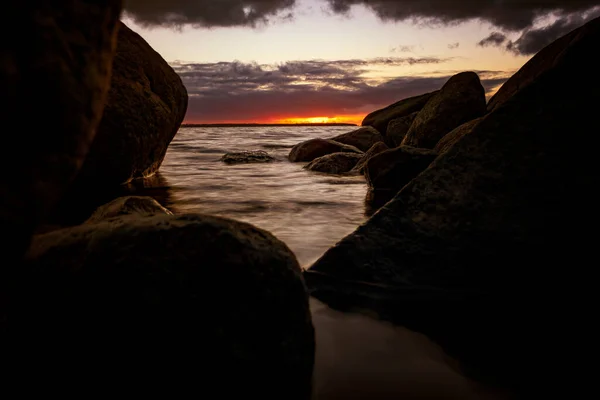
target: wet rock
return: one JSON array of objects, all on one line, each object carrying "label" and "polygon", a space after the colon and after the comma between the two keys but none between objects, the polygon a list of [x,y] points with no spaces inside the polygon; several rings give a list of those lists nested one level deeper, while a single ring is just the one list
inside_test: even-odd
[{"label": "wet rock", "polygon": [[271,156],[265,151],[244,151],[246,152],[231,153],[225,154],[221,159],[221,161],[227,164],[252,163],[263,163],[275,161],[275,158]]},{"label": "wet rock", "polygon": [[147,217],[155,215],[174,215],[171,211],[165,208],[152,197],[132,196],[118,198],[105,205],[99,207],[85,223],[92,224],[111,219],[128,216],[139,217]]},{"label": "wet rock", "polygon": [[311,171],[333,174],[341,174],[346,173],[353,169],[362,157],[362,154],[350,153],[335,153],[320,157],[314,160],[304,168]]},{"label": "wet rock", "polygon": [[486,111],[485,91],[477,74],[473,72],[463,72],[452,77],[444,86],[439,93],[432,98],[419,113],[412,124],[401,145],[432,149],[445,135],[464,123],[482,116]]},{"label": "wet rock", "polygon": [[329,154],[341,152],[346,152],[362,154],[362,151],[355,147],[336,142],[332,140],[318,139],[313,139],[300,143],[293,147],[288,157],[291,162],[313,161],[315,159]]},{"label": "wet rock", "polygon": [[351,172],[358,174],[363,174],[365,166],[370,159],[376,155],[380,153],[389,149],[389,147],[383,142],[378,142],[371,147],[361,158]]},{"label": "wet rock", "polygon": [[428,167],[435,159],[438,155],[433,150],[414,148],[407,146],[400,146],[400,147],[382,152],[371,158],[365,165],[364,172],[365,177],[370,188],[375,190],[398,191]]},{"label": "wet rock", "polygon": [[126,183],[133,179],[151,176],[159,169],[167,150],[168,146],[178,130],[187,110],[188,98],[186,89],[178,75],[160,55],[139,35],[121,23],[118,38],[117,52],[114,60],[111,87],[103,117],[95,139],[78,178],[77,186],[113,186]]},{"label": "wet rock", "polygon": [[406,116],[392,120],[388,124],[386,136],[386,142],[392,147],[397,147],[401,145],[412,124],[416,118],[419,112],[415,112]]},{"label": "wet rock", "polygon": [[444,136],[437,144],[433,150],[439,154],[445,153],[447,151],[464,136],[470,133],[476,125],[482,119],[480,118],[473,120],[468,122],[456,128],[449,133]]},{"label": "wet rock", "polygon": [[[461,367],[472,376],[517,390],[527,398],[536,396],[541,388],[557,389],[555,385],[546,386],[550,375],[560,382],[567,376],[580,376],[575,354],[583,354],[594,343],[579,334],[590,326],[588,319],[579,317],[593,312],[592,287],[586,283],[592,276],[589,260],[597,257],[596,236],[590,234],[600,221],[596,194],[600,179],[597,170],[598,135],[590,135],[590,126],[596,125],[597,103],[589,100],[588,94],[600,90],[597,67],[590,59],[600,41],[600,19],[596,19],[551,45],[552,52],[542,51],[530,61],[536,68],[526,65],[518,74],[526,84],[488,114],[369,220],[328,252],[312,266],[306,277],[312,295],[339,309],[366,309],[394,322],[426,334],[460,359]],[[563,288],[578,288],[567,295],[561,295]]]},{"label": "wet rock", "polygon": [[75,0],[67,2],[54,2],[28,1],[12,3],[4,11],[0,34],[4,39],[0,51],[0,94],[3,105],[0,109],[0,116],[3,126],[3,154],[0,158],[0,170],[7,172],[0,183],[0,227],[3,238],[0,250],[8,263],[23,255],[34,227],[53,207],[61,198],[82,164],[101,118],[109,86],[110,74],[115,48],[115,40],[122,1],[110,0],[99,3]]},{"label": "wet rock", "polygon": [[[203,391],[215,391],[224,396],[256,393],[268,399],[309,399],[315,348],[307,295],[299,266],[294,255],[286,245],[267,232],[241,222],[204,215],[159,215],[145,218],[123,217],[63,230],[36,237],[28,254],[20,294],[15,300],[15,310],[10,331],[22,339],[23,346],[16,349],[24,366],[44,370],[48,376],[73,374],[116,389],[120,379],[108,380],[102,372],[110,364],[111,375],[126,377],[125,386],[148,393],[163,384],[176,391],[196,390],[200,384]],[[58,358],[64,364],[60,369],[52,368]]]},{"label": "wet rock", "polygon": [[382,135],[378,131],[371,127],[363,127],[356,130],[335,137],[330,140],[332,140],[344,144],[353,146],[357,148],[362,151],[367,151],[375,144],[384,140]]},{"label": "wet rock", "polygon": [[368,115],[365,118],[362,123],[363,126],[372,126],[383,135],[385,136],[388,125],[391,120],[403,117],[411,114],[420,111],[425,105],[438,91],[433,92],[401,100],[385,108],[373,112]]}]

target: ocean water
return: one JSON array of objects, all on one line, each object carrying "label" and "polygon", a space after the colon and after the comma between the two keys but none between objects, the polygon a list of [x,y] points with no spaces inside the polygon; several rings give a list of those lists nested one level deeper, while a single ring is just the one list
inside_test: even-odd
[{"label": "ocean water", "polygon": [[[290,247],[303,267],[308,267],[328,249],[354,230],[367,219],[369,208],[365,203],[367,188],[364,177],[331,175],[308,171],[302,168],[307,163],[292,163],[286,158],[293,146],[300,142],[315,138],[328,138],[350,131],[353,127],[258,127],[212,128],[181,128],[170,146],[160,170],[161,185],[168,187],[168,196],[161,201],[176,213],[195,212],[224,216],[249,223],[271,232]],[[227,165],[219,160],[226,152],[262,150],[276,158],[276,162]]]}]

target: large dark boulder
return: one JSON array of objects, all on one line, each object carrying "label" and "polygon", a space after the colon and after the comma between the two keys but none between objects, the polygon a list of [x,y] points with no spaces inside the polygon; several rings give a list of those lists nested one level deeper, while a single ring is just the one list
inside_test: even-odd
[{"label": "large dark boulder", "polygon": [[368,151],[373,145],[379,142],[384,140],[382,135],[375,129],[371,127],[363,127],[356,130],[331,138],[331,140],[344,144],[348,145],[353,146],[364,152]]},{"label": "large dark boulder", "polygon": [[388,124],[386,135],[386,142],[392,147],[397,147],[401,145],[412,124],[416,118],[419,112],[415,112],[406,116],[392,120]]},{"label": "large dark boulder", "polygon": [[353,169],[362,157],[362,154],[352,153],[334,153],[320,157],[314,160],[304,167],[306,169],[312,171],[333,174],[341,174],[346,173]]},{"label": "large dark boulder", "polygon": [[369,160],[373,157],[389,149],[389,147],[383,142],[378,142],[371,147],[360,159],[351,172],[359,174],[363,174],[366,165]]},{"label": "large dark boulder", "polygon": [[411,114],[420,111],[425,105],[438,91],[433,92],[401,100],[385,108],[373,112],[366,116],[362,123],[362,126],[372,126],[383,135],[385,136],[388,125],[391,120],[403,117]]},{"label": "large dark boulder", "polygon": [[[600,179],[597,163],[597,151],[600,139],[590,129],[596,125],[597,102],[591,101],[588,94],[600,91],[600,78],[591,59],[600,41],[600,19],[596,19],[551,45],[558,46],[551,59],[530,61],[544,66],[533,70],[536,77],[528,77],[529,66],[524,66],[522,81],[529,82],[490,112],[368,221],[330,250],[309,269],[306,278],[312,294],[336,308],[370,310],[382,317],[427,334],[462,361],[463,368],[473,376],[518,389],[527,397],[568,384],[570,376],[580,377],[581,360],[575,359],[595,343],[582,334],[590,328],[589,316],[594,314],[591,282],[595,282],[589,260],[597,258],[595,230],[600,221],[596,194]],[[549,379],[557,384],[548,386]]]},{"label": "large dark boulder", "polygon": [[451,77],[439,93],[432,98],[419,113],[412,124],[401,145],[425,148],[434,148],[438,141],[455,128],[469,121],[482,116],[486,111],[485,91],[477,74],[473,72],[464,72]]},{"label": "large dark boulder", "polygon": [[114,218],[120,218],[128,216],[137,218],[157,215],[174,215],[171,211],[165,208],[152,197],[136,196],[127,196],[118,198],[98,208],[85,223],[90,224],[101,222]]},{"label": "large dark boulder", "polygon": [[435,159],[438,155],[434,151],[427,149],[414,148],[406,146],[400,146],[400,147],[381,152],[367,161],[364,170],[364,174],[370,188],[374,190],[384,190],[397,192],[414,178],[428,167]]},{"label": "large dark boulder", "polygon": [[434,149],[438,154],[442,154],[448,150],[464,136],[470,133],[476,125],[482,118],[478,118],[461,125],[453,130],[449,133],[444,136],[436,145]]},{"label": "large dark boulder", "polygon": [[117,52],[115,57],[110,90],[103,117],[94,141],[80,173],[77,184],[82,187],[103,185],[112,186],[128,182],[132,179],[151,176],[159,169],[171,141],[177,132],[186,113],[188,102],[188,97],[186,89],[178,75],[158,53],[139,35],[121,23],[118,38]]},{"label": "large dark boulder", "polygon": [[308,299],[300,267],[288,247],[267,232],[241,222],[204,215],[161,215],[147,218],[126,216],[66,229],[35,237],[28,254],[19,293],[15,298],[10,321],[18,360],[10,366],[13,371],[28,371],[26,377],[41,377],[35,380],[45,388],[46,381],[70,391],[72,384],[112,391],[124,389],[147,395],[166,387],[170,393],[215,393],[228,398],[254,394],[269,399],[309,399],[315,348]]},{"label": "large dark boulder", "polygon": [[312,139],[298,144],[293,147],[288,157],[291,162],[299,162],[312,161],[315,159],[329,154],[341,152],[346,152],[362,154],[362,151],[353,146],[347,145],[330,140],[322,139]]},{"label": "large dark boulder", "polygon": [[0,158],[0,170],[5,171],[0,187],[0,228],[3,239],[0,248],[3,259],[0,274],[25,251],[33,228],[52,208],[63,195],[85,158],[102,114],[108,90],[117,29],[122,2],[118,0],[95,2],[80,0],[65,2],[31,1],[12,2],[4,9],[0,35],[3,39],[0,48],[0,86],[3,154]]}]

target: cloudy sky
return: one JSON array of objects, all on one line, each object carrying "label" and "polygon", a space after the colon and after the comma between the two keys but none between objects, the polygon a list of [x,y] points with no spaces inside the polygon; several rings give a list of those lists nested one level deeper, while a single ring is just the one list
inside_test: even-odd
[{"label": "cloudy sky", "polygon": [[600,0],[126,0],[125,23],[145,38],[180,74],[190,94],[190,103],[185,123],[330,121],[359,123],[368,112],[406,97],[439,89],[452,74],[467,70],[477,71],[489,95],[536,52],[552,41],[600,14]]}]

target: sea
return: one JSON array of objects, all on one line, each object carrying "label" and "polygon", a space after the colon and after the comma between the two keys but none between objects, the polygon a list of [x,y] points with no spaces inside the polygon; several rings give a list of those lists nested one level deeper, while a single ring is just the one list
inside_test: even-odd
[{"label": "sea", "polygon": [[[160,170],[161,186],[168,189],[168,195],[159,200],[175,213],[202,213],[226,217],[246,222],[270,232],[287,244],[303,267],[307,268],[327,250],[367,220],[370,210],[365,202],[367,186],[363,176],[353,176],[331,175],[309,171],[303,168],[308,163],[291,163],[287,157],[292,147],[301,142],[316,138],[329,138],[353,130],[352,126],[279,126],[269,127],[182,127],[170,145]],[[276,158],[275,162],[228,165],[219,160],[225,153],[261,150]]]}]

